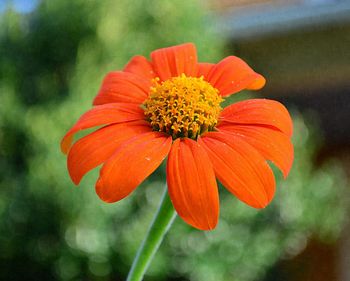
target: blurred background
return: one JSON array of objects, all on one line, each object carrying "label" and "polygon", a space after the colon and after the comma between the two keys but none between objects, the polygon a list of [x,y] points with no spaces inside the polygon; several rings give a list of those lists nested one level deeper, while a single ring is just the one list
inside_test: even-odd
[{"label": "blurred background", "polygon": [[197,45],[200,61],[216,62],[230,54],[240,56],[268,79],[266,87],[257,93],[242,92],[231,98],[229,102],[252,97],[273,98],[284,103],[292,113],[295,125],[295,161],[288,180],[283,180],[280,172],[275,169],[279,189],[272,204],[262,211],[249,208],[220,187],[221,213],[218,227],[212,232],[196,231],[177,218],[152,263],[145,280],[246,281],[350,281],[349,173],[350,161],[350,1],[346,0],[216,0],[117,0],[0,0],[0,280],[63,280],[90,280],[95,281],[124,280],[137,249],[156,209],[165,180],[164,165],[159,169],[129,197],[115,204],[104,204],[93,191],[98,169],[88,174],[77,189],[70,180],[66,168],[66,158],[59,151],[59,140],[81,114],[89,108],[104,75],[109,71],[122,68],[134,54],[148,55],[153,49],[192,41]]}]

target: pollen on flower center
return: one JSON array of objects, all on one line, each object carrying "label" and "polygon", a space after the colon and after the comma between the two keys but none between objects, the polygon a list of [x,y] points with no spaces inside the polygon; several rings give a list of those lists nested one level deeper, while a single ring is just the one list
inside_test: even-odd
[{"label": "pollen on flower center", "polygon": [[218,95],[219,91],[207,82],[203,80],[203,77],[198,78],[194,77],[188,77],[183,74],[180,76],[172,78],[160,83],[158,78],[154,79],[154,85],[151,89],[150,96],[144,103],[145,115],[155,131],[165,132],[170,135],[175,139],[181,137],[187,137],[195,139],[201,134],[208,131],[212,131],[217,123],[219,114],[221,110],[220,103],[224,100]]}]

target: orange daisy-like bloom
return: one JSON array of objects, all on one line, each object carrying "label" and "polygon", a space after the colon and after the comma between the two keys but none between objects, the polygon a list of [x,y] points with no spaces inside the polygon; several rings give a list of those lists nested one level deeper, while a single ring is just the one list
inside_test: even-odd
[{"label": "orange daisy-like bloom", "polygon": [[[273,173],[266,160],[271,160],[287,177],[293,161],[293,147],[290,140],[292,133],[292,121],[286,108],[280,102],[264,99],[252,99],[233,104],[223,109],[220,105],[225,97],[245,89],[257,90],[264,86],[266,80],[254,71],[242,60],[233,56],[228,57],[216,64],[198,62],[195,46],[190,43],[152,51],[150,61],[142,56],[134,56],[123,70],[111,72],[104,78],[102,85],[93,102],[94,107],[85,113],[80,118],[64,137],[61,143],[62,152],[68,153],[68,170],[73,181],[76,185],[88,171],[103,163],[96,185],[96,192],[104,202],[116,202],[127,196],[151,174],[168,155],[166,172],[169,195],[179,216],[189,224],[199,229],[206,230],[215,228],[219,214],[219,199],[216,178],[232,193],[243,202],[255,208],[264,208],[273,198],[275,191],[275,181]],[[73,135],[79,131],[98,126],[104,126],[78,140],[72,145]]]}]

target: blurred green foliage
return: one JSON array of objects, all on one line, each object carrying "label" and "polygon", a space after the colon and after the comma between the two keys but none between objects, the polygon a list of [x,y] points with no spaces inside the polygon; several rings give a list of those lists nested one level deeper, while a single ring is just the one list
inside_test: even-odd
[{"label": "blurred green foliage", "polygon": [[[34,13],[23,15],[9,8],[0,18],[0,268],[0,280],[124,280],[136,251],[157,207],[165,177],[163,166],[135,191],[133,195],[115,204],[106,204],[100,201],[94,191],[97,169],[86,176],[78,189],[74,187],[66,171],[65,158],[59,151],[59,140],[82,112],[88,109],[104,75],[110,70],[119,69],[135,54],[148,55],[152,49],[190,41],[196,43],[201,61],[216,61],[224,56],[223,40],[212,32],[213,19],[205,11],[202,1],[110,0],[99,1],[67,0],[42,1]],[[145,280],[242,281],[260,280],[264,274],[278,259],[292,257],[302,250],[311,236],[327,241],[333,241],[339,233],[344,219],[344,199],[342,195],[344,176],[338,164],[329,162],[319,169],[313,168],[312,159],[317,147],[313,133],[296,113],[295,118],[295,142],[296,158],[289,180],[283,181],[277,170],[278,190],[273,203],[265,210],[257,211],[240,202],[221,187],[221,216],[217,230],[210,232],[196,231],[178,218],[152,264]],[[241,93],[237,98],[245,98],[247,93]]]}]

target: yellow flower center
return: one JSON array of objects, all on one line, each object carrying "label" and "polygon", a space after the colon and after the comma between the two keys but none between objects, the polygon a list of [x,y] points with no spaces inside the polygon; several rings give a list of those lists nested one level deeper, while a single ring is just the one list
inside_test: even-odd
[{"label": "yellow flower center", "polygon": [[212,131],[217,123],[219,114],[221,110],[220,103],[224,100],[218,95],[219,91],[207,82],[203,80],[203,77],[198,78],[192,77],[186,77],[184,73],[178,77],[174,77],[163,82],[159,83],[159,78],[154,79],[154,85],[150,90],[150,95],[144,104],[145,115],[152,126],[154,131],[164,132],[170,135],[175,139],[181,137],[188,137],[196,140],[199,135],[208,131]]}]

